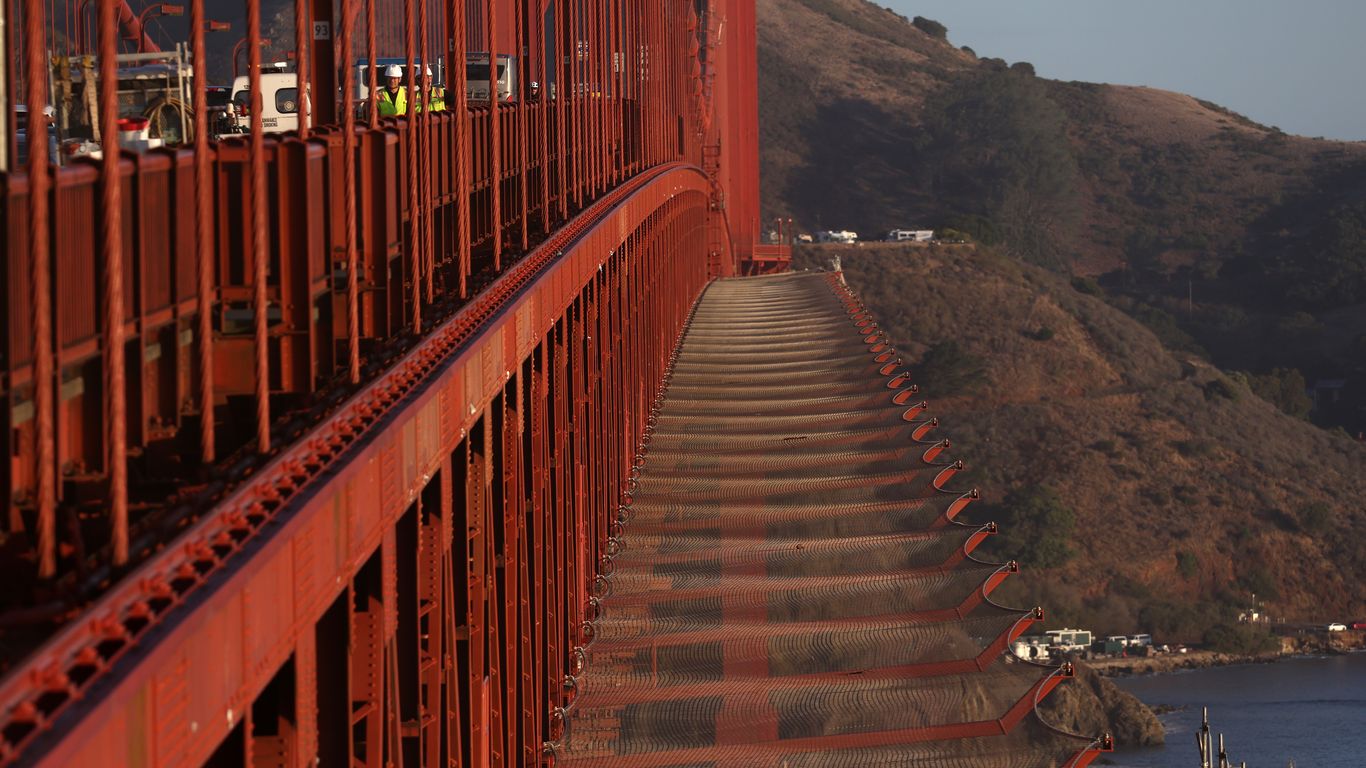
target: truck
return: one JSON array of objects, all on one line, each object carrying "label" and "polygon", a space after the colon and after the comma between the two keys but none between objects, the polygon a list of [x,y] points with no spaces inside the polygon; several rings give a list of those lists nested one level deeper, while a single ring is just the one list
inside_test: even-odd
[{"label": "truck", "polygon": [[[260,72],[260,83],[263,95],[262,104],[262,125],[264,133],[281,133],[298,129],[300,103],[297,73],[280,71],[284,65],[276,65],[271,72]],[[251,126],[249,80],[248,76],[240,76],[235,79],[231,89],[232,95],[217,132],[222,137],[249,133]]]},{"label": "truck", "polygon": [[[177,44],[174,50],[151,53],[130,53],[116,55],[116,93],[118,118],[123,119],[146,119],[145,138],[155,146],[183,144],[193,138],[193,106],[192,101],[194,69],[185,45]],[[63,154],[80,154],[98,150],[96,119],[99,113],[99,72],[92,57],[53,58],[49,74],[52,85],[55,129]]]},{"label": "truck", "polygon": [[1108,655],[1120,655],[1124,653],[1127,647],[1127,642],[1125,636],[1110,636],[1103,640],[1096,640],[1092,646],[1092,650],[1096,653]]},{"label": "truck", "polygon": [[849,244],[856,243],[859,238],[858,233],[853,231],[822,231],[817,233],[817,241],[824,243],[844,243]]},{"label": "truck", "polygon": [[1058,630],[1051,630],[1044,633],[1048,639],[1050,647],[1066,652],[1087,650],[1092,644],[1092,633],[1088,630],[1066,628]]},{"label": "truck", "polygon": [[886,239],[889,242],[931,242],[934,238],[934,230],[915,230],[895,229],[888,232]]},{"label": "truck", "polygon": [[[488,102],[491,76],[488,52],[471,52],[466,54],[465,80],[466,96],[468,101],[473,103]],[[497,54],[497,79],[498,101],[502,103],[518,101],[517,67],[513,56],[506,54]]]}]

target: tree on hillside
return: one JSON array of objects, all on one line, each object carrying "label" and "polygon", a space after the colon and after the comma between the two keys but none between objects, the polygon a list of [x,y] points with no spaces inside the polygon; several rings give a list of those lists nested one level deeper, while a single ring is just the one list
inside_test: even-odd
[{"label": "tree on hillside", "polygon": [[986,367],[984,361],[970,353],[953,340],[946,340],[935,345],[928,350],[917,367],[918,380],[923,391],[941,397],[970,394],[978,390],[986,382]]},{"label": "tree on hillside", "polygon": [[1060,266],[1063,248],[1074,235],[1077,224],[1077,166],[1065,128],[1065,115],[1038,79],[1016,72],[987,70],[964,76],[927,102],[921,165],[936,193],[962,213],[985,216],[994,223],[1008,249],[1019,258],[1048,266]]},{"label": "tree on hillside", "polygon": [[1077,554],[1071,545],[1075,525],[1075,514],[1055,491],[1046,486],[1034,486],[1015,491],[1008,496],[997,512],[1003,527],[1001,537],[1006,555],[1035,568],[1049,568],[1061,566]]},{"label": "tree on hillside", "polygon": [[1307,418],[1313,406],[1313,402],[1307,393],[1307,384],[1301,372],[1293,368],[1276,368],[1269,374],[1254,374],[1247,377],[1249,386],[1256,395],[1278,407],[1283,412],[1297,418]]},{"label": "tree on hillside", "polygon": [[1273,259],[1266,274],[1270,285],[1292,303],[1317,309],[1328,309],[1366,301],[1366,202],[1337,206],[1300,242],[1296,242]]},{"label": "tree on hillside", "polygon": [[912,24],[918,29],[930,36],[942,40],[947,40],[948,32],[947,27],[941,23],[921,16],[917,16],[912,19]]}]

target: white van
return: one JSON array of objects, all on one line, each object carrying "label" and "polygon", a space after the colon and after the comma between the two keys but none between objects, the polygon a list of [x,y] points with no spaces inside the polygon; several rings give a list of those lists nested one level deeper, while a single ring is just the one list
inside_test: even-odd
[{"label": "white van", "polygon": [[[465,83],[467,100],[476,103],[489,101],[490,74],[488,53],[471,52],[466,55]],[[498,64],[497,78],[498,84],[498,102],[503,103],[518,100],[518,88],[514,58],[507,54],[499,54],[497,58]]]},{"label": "white van", "polygon": [[[279,133],[298,129],[300,101],[297,73],[289,72],[262,72],[259,79],[263,93],[262,130],[267,133]],[[245,76],[238,76],[232,85],[232,95],[220,134],[227,135],[250,133],[250,109],[249,78]]]}]

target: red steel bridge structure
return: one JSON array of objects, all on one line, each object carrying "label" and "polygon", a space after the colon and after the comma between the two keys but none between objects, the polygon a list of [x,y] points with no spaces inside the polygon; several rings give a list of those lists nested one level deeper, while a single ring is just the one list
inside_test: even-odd
[{"label": "red steel bridge structure", "polygon": [[[115,56],[130,37],[155,50],[125,0],[6,0],[4,77],[0,418],[10,449],[0,479],[8,510],[0,521],[0,766],[164,766],[863,765],[1088,765],[1109,741],[1069,738],[1037,722],[1036,705],[1071,672],[1015,660],[1008,645],[1043,614],[998,606],[988,596],[1016,568],[972,556],[994,529],[958,520],[976,494],[949,491],[957,469],[890,341],[835,276],[788,276],[785,246],[760,244],[754,2],[750,0],[324,0],[244,1],[251,131],[218,141],[202,108],[183,143],[139,153],[112,150],[120,129]],[[517,68],[518,92],[497,104],[470,101],[456,68],[446,108],[384,118],[362,101],[361,77],[375,93],[379,59],[463,63],[472,52]],[[51,69],[83,61],[99,78],[90,119],[105,151],[57,166],[46,141]],[[264,15],[293,20],[293,55],[302,105],[297,131],[267,134],[261,109]],[[204,31],[228,3],[189,3],[191,60],[208,63]],[[407,82],[408,104],[429,104],[425,82]],[[206,104],[207,77],[193,78],[193,103]]]}]

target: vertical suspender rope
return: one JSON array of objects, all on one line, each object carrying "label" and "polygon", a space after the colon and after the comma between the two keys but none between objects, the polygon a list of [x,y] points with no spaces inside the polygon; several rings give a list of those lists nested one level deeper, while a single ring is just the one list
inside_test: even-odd
[{"label": "vertical suspender rope", "polygon": [[271,451],[270,433],[268,305],[267,281],[270,252],[266,232],[266,172],[262,109],[263,103],[260,80],[261,52],[260,15],[260,0],[247,0],[248,50],[248,93],[251,105],[249,155],[251,203],[250,220],[254,272],[252,302],[253,311],[257,450],[264,455]]},{"label": "vertical suspender rope", "polygon": [[584,42],[581,35],[582,21],[581,4],[586,0],[570,0],[571,7],[570,30],[571,43],[573,48],[571,70],[572,74],[571,107],[571,118],[572,132],[569,143],[573,161],[574,206],[576,210],[583,208],[583,167],[585,139],[581,117],[583,97],[583,68]]},{"label": "vertical suspender rope", "polygon": [[[377,103],[379,88],[379,74],[377,70],[377,41],[375,0],[365,0],[365,6],[367,17],[367,75],[368,97],[368,124],[371,129],[377,129],[379,119]],[[349,69],[349,58],[353,55],[348,46],[346,53]]]},{"label": "vertical suspender rope", "polygon": [[529,244],[528,185],[528,166],[527,159],[529,152],[526,121],[529,92],[527,80],[532,73],[527,61],[532,47],[527,44],[524,34],[527,27],[525,17],[525,0],[515,0],[514,19],[516,54],[515,58],[517,78],[516,83],[517,92],[515,106],[517,138],[520,241],[520,251],[526,253]]},{"label": "vertical suspender rope", "polygon": [[[206,467],[215,461],[214,376],[213,335],[212,324],[214,279],[211,196],[213,183],[209,161],[207,109],[195,109],[194,148],[195,206],[196,238],[195,242],[198,284],[197,297],[198,309],[197,322],[200,402],[201,460]],[[205,25],[204,0],[191,0],[192,61],[196,72],[206,72],[208,59],[205,41]],[[197,75],[194,80],[193,104],[201,105],[207,102],[207,77]]]},{"label": "vertical suspender rope", "polygon": [[617,10],[615,0],[605,0],[605,24],[607,72],[605,76],[604,99],[604,110],[607,131],[606,172],[606,187],[610,189],[615,186],[618,181],[616,169],[617,165],[617,107],[619,100],[618,62],[617,23]]},{"label": "vertical suspender rope", "polygon": [[568,196],[569,184],[567,176],[568,170],[566,139],[568,128],[566,104],[572,92],[566,87],[570,80],[568,73],[569,67],[565,65],[566,60],[565,3],[556,3],[553,21],[554,49],[556,53],[555,72],[555,92],[554,105],[556,136],[556,198],[560,220],[568,219]]},{"label": "vertical suspender rope", "polygon": [[423,151],[420,160],[420,186],[418,196],[420,201],[423,268],[425,279],[425,301],[430,305],[434,300],[434,279],[435,259],[433,253],[432,224],[432,178],[433,144],[431,140],[431,112],[433,80],[427,73],[432,70],[429,41],[430,35],[428,6],[432,0],[419,0],[418,26],[421,32],[419,51],[422,69],[422,109],[418,116]]},{"label": "vertical suspender rope", "polygon": [[33,378],[35,461],[35,497],[37,512],[39,562],[38,575],[45,580],[56,575],[56,464],[54,426],[54,365],[52,343],[52,285],[49,243],[49,198],[50,178],[45,107],[47,102],[43,32],[45,18],[41,0],[25,0],[24,44],[27,115],[29,198],[30,291],[32,296]]},{"label": "vertical suspender rope", "polygon": [[595,53],[591,34],[592,16],[591,0],[580,0],[578,9],[579,17],[577,26],[582,48],[582,56],[579,68],[580,87],[578,96],[580,107],[579,111],[580,135],[578,142],[581,171],[579,179],[581,190],[581,207],[586,207],[593,198],[594,137],[593,133],[592,106],[591,92],[593,85],[591,81],[591,58]]},{"label": "vertical suspender rope", "polygon": [[494,272],[501,272],[502,228],[501,194],[502,190],[502,146],[499,116],[500,96],[500,78],[498,74],[497,13],[495,0],[485,0],[485,22],[489,67],[489,108],[490,112],[489,133],[489,154],[491,159],[490,188]]},{"label": "vertical suspender rope", "polygon": [[[605,154],[605,137],[603,111],[606,94],[605,74],[603,62],[605,54],[605,9],[603,0],[590,0],[590,18],[591,56],[589,62],[591,69],[590,119],[592,127],[590,165],[593,182],[593,199],[597,199],[605,191],[603,169]],[[594,341],[599,340],[595,334]]]},{"label": "vertical suspender rope", "polygon": [[403,10],[405,70],[408,77],[405,86],[407,103],[405,155],[406,173],[406,199],[408,211],[408,248],[410,291],[410,308],[412,331],[416,334],[421,332],[422,251],[420,238],[418,188],[418,145],[420,138],[418,127],[418,111],[423,107],[415,97],[417,80],[422,63],[416,60],[416,22],[413,5],[414,0],[403,0]]},{"label": "vertical suspender rope", "polygon": [[468,278],[471,267],[471,228],[470,189],[472,185],[470,176],[471,124],[467,101],[466,72],[468,21],[467,0],[459,0],[459,10],[451,9],[456,18],[456,30],[454,36],[455,51],[451,71],[458,79],[454,115],[456,123],[455,144],[457,171],[456,187],[457,195],[457,239],[459,251],[459,295],[461,299],[468,297]]},{"label": "vertical suspender rope", "polygon": [[125,376],[122,199],[117,103],[117,0],[97,0],[97,28],[99,51],[99,116],[103,146],[102,159],[102,203],[101,234],[104,259],[103,292],[106,312],[104,397],[107,422],[106,438],[107,465],[114,566],[126,565],[129,555]]},{"label": "vertical suspender rope", "polygon": [[533,2],[532,8],[537,10],[532,37],[533,41],[538,47],[536,54],[536,69],[537,81],[539,85],[536,128],[538,147],[539,180],[541,203],[541,227],[543,232],[548,234],[551,230],[550,191],[550,160],[548,134],[549,130],[550,102],[549,85],[547,77],[545,12],[540,2]]},{"label": "vertical suspender rope", "polygon": [[[294,20],[295,24],[296,74],[296,107],[298,118],[298,135],[300,139],[307,139],[312,125],[312,95],[309,86],[309,68],[312,26],[309,0],[294,0],[295,6]],[[204,102],[195,101],[199,104]]]},{"label": "vertical suspender rope", "polygon": [[[343,57],[342,81],[343,171],[348,323],[349,377],[353,385],[360,383],[359,268],[356,224],[355,135],[355,68],[351,62],[356,10],[353,0],[341,0],[342,21],[338,46]],[[369,45],[371,56],[368,68],[371,80],[369,99],[370,121],[376,121],[376,90],[374,86],[374,31],[372,23],[369,27]],[[366,0],[369,17],[373,21],[373,0]]]}]

